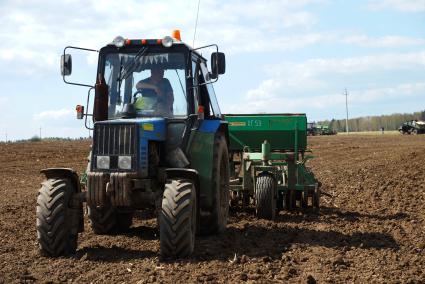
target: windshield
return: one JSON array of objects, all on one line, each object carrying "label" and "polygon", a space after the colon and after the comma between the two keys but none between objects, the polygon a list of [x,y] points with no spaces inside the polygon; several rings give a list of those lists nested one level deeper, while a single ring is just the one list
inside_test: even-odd
[{"label": "windshield", "polygon": [[185,62],[184,54],[180,53],[166,53],[150,52],[145,48],[131,53],[112,53],[106,55],[104,75],[109,88],[108,115],[108,119],[114,119],[123,117],[124,106],[127,110],[129,104],[133,104],[138,117],[145,116],[178,117],[183,117],[187,116],[187,112]]}]

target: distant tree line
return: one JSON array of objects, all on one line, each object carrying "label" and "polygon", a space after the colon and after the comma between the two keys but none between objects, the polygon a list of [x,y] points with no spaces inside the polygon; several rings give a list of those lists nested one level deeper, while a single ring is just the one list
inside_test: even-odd
[{"label": "distant tree line", "polygon": [[87,140],[91,138],[83,137],[78,137],[74,138],[66,137],[46,137],[41,139],[39,136],[35,135],[28,139],[21,139],[12,141],[10,140],[6,142],[14,142],[18,143],[23,142],[30,142],[49,141],[68,141]]},{"label": "distant tree line", "polygon": [[[354,118],[348,120],[348,127],[350,132],[371,131],[376,131],[381,130],[382,126],[386,130],[397,130],[400,125],[404,122],[411,120],[425,120],[425,110],[417,112],[401,114],[397,113],[389,115],[374,116],[370,116]],[[337,120],[333,118],[332,120],[318,121],[317,124],[328,125],[332,129],[338,132],[346,132],[346,119],[341,119]]]}]

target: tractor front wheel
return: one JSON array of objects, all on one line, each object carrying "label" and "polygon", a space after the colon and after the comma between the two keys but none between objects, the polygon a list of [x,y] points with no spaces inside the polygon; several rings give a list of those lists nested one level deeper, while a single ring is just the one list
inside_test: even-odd
[{"label": "tractor front wheel", "polygon": [[77,246],[78,233],[79,229],[79,224],[82,214],[82,204],[73,200],[77,190],[71,180],[66,178],[56,179],[49,179],[43,182],[41,187],[38,193],[36,211],[36,221],[37,237],[40,249],[44,255],[52,257],[63,256],[75,253]]},{"label": "tractor front wheel", "polygon": [[256,182],[255,192],[256,214],[258,218],[271,220],[275,220],[276,210],[276,184],[275,180],[273,176],[269,174],[265,174],[257,177]]},{"label": "tractor front wheel", "polygon": [[197,200],[195,188],[192,181],[185,179],[168,179],[165,185],[162,202],[162,207],[159,213],[160,239],[160,253],[163,258],[180,258],[190,256],[194,250],[195,242],[195,236],[197,229]]}]

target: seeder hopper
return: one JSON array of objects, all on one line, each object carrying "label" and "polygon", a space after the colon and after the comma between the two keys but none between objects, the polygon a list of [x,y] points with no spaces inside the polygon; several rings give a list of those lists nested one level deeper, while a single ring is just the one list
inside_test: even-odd
[{"label": "seeder hopper", "polygon": [[233,206],[242,205],[243,207],[247,206],[253,201],[255,205],[257,217],[273,220],[279,210],[287,210],[311,208],[315,210],[319,209],[320,192],[319,188],[320,184],[316,179],[314,175],[306,166],[306,161],[313,157],[307,154],[307,120],[305,114],[230,114],[224,116],[229,124],[230,156],[231,182],[230,180],[231,202]]}]

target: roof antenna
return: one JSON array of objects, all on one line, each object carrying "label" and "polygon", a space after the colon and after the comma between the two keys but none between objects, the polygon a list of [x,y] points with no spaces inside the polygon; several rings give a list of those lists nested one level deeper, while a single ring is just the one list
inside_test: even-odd
[{"label": "roof antenna", "polygon": [[196,18],[195,26],[194,30],[193,41],[193,45],[192,43],[193,48],[195,47],[194,44],[196,35],[198,20],[199,12],[200,4],[200,0],[198,0],[198,4]]}]

